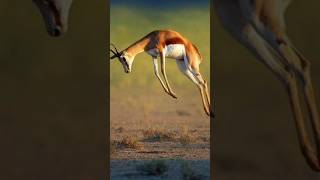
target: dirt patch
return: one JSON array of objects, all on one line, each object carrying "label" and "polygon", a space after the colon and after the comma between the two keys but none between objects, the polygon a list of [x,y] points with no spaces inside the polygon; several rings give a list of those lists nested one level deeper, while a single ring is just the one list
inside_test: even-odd
[{"label": "dirt patch", "polygon": [[[210,120],[204,113],[201,104],[200,98],[186,94],[180,96],[190,97],[187,102],[183,101],[177,101],[163,94],[159,91],[160,94],[154,93],[152,102],[146,98],[151,97],[146,93],[142,93],[146,96],[127,97],[127,100],[121,100],[116,97],[123,97],[123,95],[118,94],[111,99],[111,141],[114,147],[111,156],[111,176],[113,180],[124,179],[197,179],[195,178],[209,179],[210,169],[209,157],[210,151],[210,127],[209,129]],[[188,170],[189,166],[192,167],[197,164],[198,169]],[[155,107],[154,102],[157,102],[157,108],[147,108],[150,107]]]}]

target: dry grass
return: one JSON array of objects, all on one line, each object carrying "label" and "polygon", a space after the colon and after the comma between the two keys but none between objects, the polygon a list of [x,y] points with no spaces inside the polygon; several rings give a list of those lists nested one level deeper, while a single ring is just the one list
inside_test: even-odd
[{"label": "dry grass", "polygon": [[122,133],[126,130],[122,127],[120,127],[116,129],[116,132],[118,133]]},{"label": "dry grass", "polygon": [[202,136],[204,137],[200,137],[200,139],[204,142],[209,142],[210,141],[210,137]]},{"label": "dry grass", "polygon": [[123,137],[120,141],[115,141],[115,144],[116,148],[122,149],[124,148],[139,149],[143,148],[143,144],[138,141],[137,138],[127,136]]},{"label": "dry grass", "polygon": [[181,143],[183,145],[187,145],[195,141],[194,140],[194,139],[188,130],[185,129],[187,128],[182,128],[182,130],[178,133],[161,129],[153,129],[153,128],[151,129],[143,130],[143,134],[144,138],[145,141],[154,142],[173,141],[177,141]]},{"label": "dry grass", "polygon": [[146,129],[148,130],[143,130],[143,134],[145,142],[146,141],[154,142],[163,141],[176,141],[176,134],[173,132],[167,131],[162,129],[156,130],[158,129]]},{"label": "dry grass", "polygon": [[165,160],[153,160],[151,161],[145,162],[137,167],[137,171],[144,175],[159,176],[163,175],[164,174],[168,171],[169,168],[168,165]]},{"label": "dry grass", "polygon": [[189,131],[188,127],[186,126],[182,126],[180,132],[179,142],[183,145],[187,145],[195,141],[195,139],[194,139],[192,134],[190,133],[195,132],[197,131],[192,130],[194,131]]},{"label": "dry grass", "polygon": [[117,144],[117,142],[113,140],[110,142],[110,153],[112,154],[116,152]]},{"label": "dry grass", "polygon": [[184,133],[180,135],[179,142],[183,145],[187,145],[193,142],[194,142],[194,139],[193,138],[190,134]]}]

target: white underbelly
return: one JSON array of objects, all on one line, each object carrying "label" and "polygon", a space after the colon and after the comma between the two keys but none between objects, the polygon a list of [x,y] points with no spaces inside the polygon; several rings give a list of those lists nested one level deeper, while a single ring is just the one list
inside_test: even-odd
[{"label": "white underbelly", "polygon": [[[185,49],[184,45],[180,44],[172,44],[165,46],[165,48],[163,50],[164,55],[165,53],[165,57],[169,58],[178,59],[184,59],[185,55]],[[148,54],[154,57],[158,57],[159,55],[159,50],[157,49],[149,49],[151,50],[147,51]]]},{"label": "white underbelly", "polygon": [[184,59],[185,55],[185,46],[181,44],[173,44],[165,46],[164,51],[166,57],[176,59]]}]

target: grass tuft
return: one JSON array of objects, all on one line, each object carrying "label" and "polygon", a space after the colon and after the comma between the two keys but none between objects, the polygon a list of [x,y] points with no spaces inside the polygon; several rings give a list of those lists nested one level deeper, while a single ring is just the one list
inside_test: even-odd
[{"label": "grass tuft", "polygon": [[117,142],[113,140],[110,142],[110,154],[112,154],[116,152],[117,144]]},{"label": "grass tuft", "polygon": [[115,142],[116,143],[116,147],[121,149],[126,148],[137,149],[141,149],[143,146],[143,144],[139,142],[138,141],[137,139],[133,137],[126,136],[119,141]]},{"label": "grass tuft", "polygon": [[122,127],[120,127],[116,129],[116,132],[118,133],[122,133],[126,130]]},{"label": "grass tuft", "polygon": [[182,126],[180,132],[179,142],[183,145],[187,145],[193,142],[194,142],[194,140],[193,135],[190,134],[194,131],[189,131],[188,127],[186,126]]},{"label": "grass tuft", "polygon": [[194,140],[191,135],[187,134],[188,133],[184,133],[180,135],[179,142],[183,145],[187,145],[193,142],[194,142]]},{"label": "grass tuft", "polygon": [[176,137],[175,133],[169,131],[161,130],[152,129],[148,129],[143,131],[144,140],[147,141],[155,142],[164,141],[176,141]]}]

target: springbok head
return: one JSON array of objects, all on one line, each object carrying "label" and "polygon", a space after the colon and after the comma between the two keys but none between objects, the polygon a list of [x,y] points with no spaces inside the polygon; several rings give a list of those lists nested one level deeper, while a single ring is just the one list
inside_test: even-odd
[{"label": "springbok head", "polygon": [[111,44],[111,45],[114,49],[115,50],[110,49],[110,53],[111,52],[114,54],[109,58],[112,60],[116,58],[120,61],[123,66],[125,74],[126,73],[130,73],[131,71],[132,63],[134,58],[129,55],[126,51],[123,51],[119,52],[117,48],[116,48],[114,44]]},{"label": "springbok head", "polygon": [[50,36],[54,36],[55,37],[59,36],[63,34],[67,31],[68,26],[68,22],[69,10],[71,6],[73,0],[34,0],[32,1],[36,4],[40,11],[43,17],[45,24],[47,30]]}]

